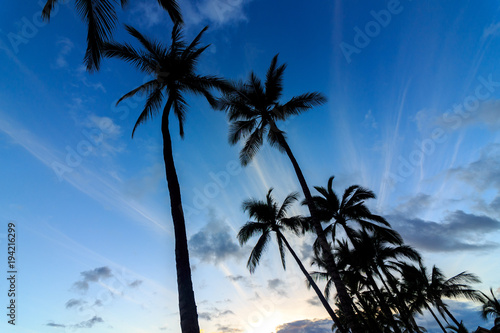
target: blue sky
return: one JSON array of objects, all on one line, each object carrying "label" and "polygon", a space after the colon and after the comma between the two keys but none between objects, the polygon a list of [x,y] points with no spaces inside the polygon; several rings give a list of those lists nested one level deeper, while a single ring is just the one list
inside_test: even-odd
[{"label": "blue sky", "polygon": [[[310,185],[325,185],[331,174],[338,193],[351,184],[365,185],[378,195],[369,207],[387,218],[408,243],[422,252],[427,266],[437,265],[450,277],[465,270],[475,273],[482,279],[479,290],[500,289],[499,245],[500,227],[500,69],[500,7],[496,1],[320,1],[309,3],[301,1],[183,0],[181,6],[186,21],[185,36],[191,40],[205,25],[211,25],[202,41],[211,44],[199,65],[200,72],[244,80],[251,69],[262,77],[276,53],[286,63],[284,100],[307,91],[322,91],[329,102],[281,125]],[[100,73],[86,74],[82,62],[85,46],[85,28],[76,15],[73,1],[59,6],[48,25],[40,21],[40,3],[9,2],[0,14],[0,119],[1,189],[0,197],[1,243],[6,241],[7,222],[15,221],[18,231],[18,322],[13,332],[179,332],[172,229],[161,151],[161,139],[158,118],[139,127],[132,141],[130,134],[144,101],[139,98],[114,106],[117,99],[147,78],[120,61],[105,59]],[[196,297],[203,332],[321,332],[327,317],[289,256],[286,273],[282,269],[276,247],[271,246],[253,276],[244,267],[251,248],[238,246],[235,233],[248,220],[239,207],[248,197],[263,198],[271,186],[278,201],[299,188],[288,159],[266,146],[246,169],[238,166],[238,146],[228,146],[226,118],[200,99],[191,98],[184,139],[173,137],[174,153],[186,211]],[[132,0],[119,18],[150,36],[169,43],[171,23],[154,1]],[[472,330],[478,325],[491,326],[480,319],[473,305],[458,301],[449,304]],[[307,263],[312,239],[290,237],[290,241]],[[117,41],[130,41],[120,25],[114,34]],[[433,333],[436,325],[424,315],[422,321]],[[291,213],[306,213],[302,207],[295,205]]]}]

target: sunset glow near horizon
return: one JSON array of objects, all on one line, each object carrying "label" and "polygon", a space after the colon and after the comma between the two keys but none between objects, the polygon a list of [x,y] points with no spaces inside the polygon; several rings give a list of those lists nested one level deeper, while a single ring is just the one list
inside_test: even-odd
[{"label": "sunset glow near horizon", "polygon": [[[378,198],[367,202],[372,211],[385,217],[406,241],[423,255],[428,270],[437,265],[448,278],[465,270],[477,274],[483,282],[474,287],[487,293],[490,288],[500,293],[500,89],[500,6],[497,1],[336,1],[201,0],[196,2],[181,0],[188,42],[206,25],[210,26],[200,44],[211,44],[201,57],[199,72],[244,81],[252,70],[263,79],[273,56],[279,53],[278,63],[286,63],[283,101],[310,90],[324,93],[329,102],[277,125],[283,130],[310,186],[326,186],[331,175],[337,195],[354,183],[373,190]],[[7,272],[7,223],[14,222],[17,229],[17,322],[14,328],[2,318],[0,331],[17,332],[180,332],[174,254],[174,239],[162,154],[159,116],[141,125],[131,140],[132,128],[144,105],[144,98],[134,98],[115,106],[119,98],[148,79],[123,61],[104,59],[99,73],[87,74],[82,62],[86,46],[86,31],[71,2],[63,1],[56,9],[48,25],[39,18],[44,1],[8,2],[0,14],[0,146],[1,162],[0,227],[0,267]],[[195,293],[202,332],[288,333],[329,331],[332,323],[288,252],[285,272],[275,243],[268,248],[254,274],[245,267],[254,239],[241,248],[235,235],[248,219],[240,207],[247,198],[264,199],[270,187],[278,203],[300,187],[287,156],[265,144],[252,163],[243,168],[238,162],[239,146],[228,145],[226,117],[200,98],[190,96],[184,140],[179,139],[177,123],[172,119],[172,141],[186,218]],[[130,24],[146,35],[169,45],[172,22],[153,0],[132,0],[120,14],[120,22]],[[447,301],[451,311],[471,329],[493,326],[479,317],[478,305],[463,300]],[[286,234],[293,247],[311,272],[312,235],[300,238]],[[432,333],[441,331],[426,312],[418,321]],[[134,43],[121,24],[115,30],[115,41]],[[7,306],[8,280],[0,279],[0,306]],[[307,210],[297,202],[289,214],[307,214]]]}]

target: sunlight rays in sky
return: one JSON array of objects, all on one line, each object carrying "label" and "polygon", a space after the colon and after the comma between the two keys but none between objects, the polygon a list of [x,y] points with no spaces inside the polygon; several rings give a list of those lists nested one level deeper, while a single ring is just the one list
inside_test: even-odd
[{"label": "sunlight rays in sky", "polygon": [[[500,74],[500,8],[495,1],[399,1],[401,9],[371,35],[365,28],[380,11],[387,9],[389,1],[334,1],[312,4],[304,1],[180,0],[185,17],[187,38],[195,35],[207,24],[211,25],[201,43],[210,45],[199,64],[201,72],[246,80],[251,69],[262,79],[272,57],[279,52],[279,63],[286,63],[283,101],[306,91],[320,91],[329,98],[326,104],[277,124],[284,132],[314,196],[318,193],[312,186],[326,186],[329,177],[334,175],[333,188],[341,196],[345,188],[355,183],[373,190],[378,198],[366,201],[371,210],[385,217],[407,242],[423,254],[426,266],[438,265],[449,276],[467,270],[481,276],[483,291],[500,287],[498,260],[500,245]],[[117,99],[145,79],[127,64],[104,59],[101,71],[90,75],[82,68],[86,31],[77,18],[72,2],[28,39],[22,33],[40,7],[39,3],[10,3],[0,16],[0,134],[2,198],[2,217],[20,224],[20,270],[23,274],[23,310],[17,332],[51,333],[58,330],[180,333],[175,275],[173,229],[162,153],[159,117],[140,126],[131,142],[130,133],[146,99],[136,98],[115,107]],[[172,129],[172,142],[186,220],[194,287],[204,333],[280,333],[315,332],[328,326],[326,313],[316,300],[290,253],[286,253],[287,268],[284,272],[274,237],[254,274],[249,274],[246,264],[255,239],[240,247],[236,235],[248,218],[240,206],[248,198],[263,200],[270,187],[279,203],[292,191],[300,191],[300,200],[289,209],[290,215],[308,215],[293,167],[286,155],[269,146],[267,140],[247,168],[238,164],[241,143],[231,147],[227,141],[227,119],[198,98],[186,95],[189,106],[186,121],[186,138],[180,140],[176,123]],[[156,39],[169,42],[171,22],[154,0],[132,0],[118,18]],[[311,266],[313,237],[286,236],[308,270],[318,269]],[[483,324],[471,303],[460,301],[450,303],[470,327]],[[131,41],[120,24],[114,34],[117,41]],[[439,332],[427,314],[419,320],[433,333]],[[351,54],[340,46],[346,43],[356,49]],[[12,36],[25,38],[16,46]]]}]

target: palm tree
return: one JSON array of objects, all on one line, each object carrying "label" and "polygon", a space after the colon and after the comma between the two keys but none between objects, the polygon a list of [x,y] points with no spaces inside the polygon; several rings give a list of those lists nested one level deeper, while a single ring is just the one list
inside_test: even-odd
[{"label": "palm tree", "polygon": [[326,239],[325,234],[318,217],[308,185],[296,159],[286,139],[286,133],[277,127],[277,122],[299,114],[326,102],[326,98],[318,92],[308,92],[292,98],[284,103],[280,102],[283,90],[283,76],[286,64],[278,65],[278,54],[272,60],[266,75],[266,79],[264,83],[252,71],[247,82],[233,83],[233,91],[226,93],[219,101],[217,109],[226,111],[230,122],[229,141],[233,145],[242,140],[246,141],[240,153],[240,161],[245,167],[251,161],[262,145],[266,136],[270,145],[287,154],[292,164],[305,197],[311,216],[311,221],[321,247],[325,254],[328,265],[328,273],[332,276],[350,327],[353,333],[360,332],[352,307],[352,302],[342,281],[332,256],[330,246]]},{"label": "palm tree", "polygon": [[455,298],[462,297],[476,301],[480,301],[481,297],[480,293],[467,284],[470,283],[479,283],[480,281],[476,275],[466,272],[462,272],[448,279],[447,280],[441,270],[434,265],[430,274],[428,274],[426,269],[422,264],[419,268],[409,265],[402,265],[401,270],[405,295],[413,295],[412,307],[418,311],[422,308],[428,309],[431,314],[444,332],[447,331],[431,308],[434,305],[446,322],[446,314],[455,324],[457,328],[461,325],[448,309],[442,298]]},{"label": "palm tree", "polygon": [[315,186],[315,189],[322,195],[313,197],[314,203],[321,216],[321,220],[325,222],[332,221],[334,222],[325,228],[325,233],[332,233],[332,239],[335,243],[336,237],[336,230],[337,226],[341,226],[352,244],[354,244],[356,235],[355,231],[350,222],[355,222],[364,230],[377,231],[381,234],[384,233],[384,237],[394,243],[402,243],[401,237],[391,229],[383,228],[391,225],[382,217],[371,213],[364,203],[365,200],[375,198],[375,194],[371,191],[358,185],[353,185],[345,190],[341,201],[332,187],[334,176],[329,178],[327,188]]},{"label": "palm tree", "polygon": [[500,301],[495,295],[492,289],[493,288],[490,288],[491,298],[487,295],[481,292],[482,296],[483,296],[480,302],[484,305],[482,305],[481,315],[484,319],[488,319],[488,317],[496,318],[500,318]]},{"label": "palm tree", "polygon": [[299,216],[287,218],[287,211],[291,204],[298,199],[298,192],[290,193],[285,199],[279,208],[271,194],[273,189],[271,187],[266,196],[266,201],[256,200],[252,199],[244,201],[243,206],[243,210],[248,213],[250,218],[254,218],[257,221],[249,221],[241,228],[237,236],[241,245],[246,244],[251,237],[260,233],[260,236],[248,259],[247,266],[252,274],[260,261],[261,256],[263,252],[269,244],[271,232],[275,232],[283,268],[286,269],[285,258],[285,246],[290,252],[308,281],[316,293],[318,297],[336,325],[340,332],[346,332],[339,320],[312,278],[309,274],[283,234],[282,230],[289,230],[297,234],[304,231],[305,223],[305,219]]},{"label": "palm tree", "polygon": [[[367,265],[367,274],[376,276],[388,292],[389,298],[394,307],[398,310],[400,319],[404,325],[410,329],[418,329],[413,323],[413,319],[409,310],[405,304],[400,292],[397,287],[397,280],[391,272],[398,271],[398,264],[406,260],[413,261],[421,263],[421,257],[419,253],[410,246],[401,244],[398,240],[403,238],[393,229],[391,234],[386,232],[382,233],[376,232],[370,233],[365,230],[362,230],[357,233],[359,235],[355,239],[354,248],[354,252],[357,258]],[[387,234],[390,238],[386,238]]]},{"label": "palm tree", "polygon": [[[117,21],[117,15],[115,7],[116,2],[111,0],[75,0],[75,6],[77,11],[87,26],[87,47],[84,58],[84,63],[89,71],[99,70],[102,53],[104,44],[111,40],[113,30]],[[157,0],[161,7],[167,11],[171,19],[175,23],[183,23],[182,16],[176,0]],[[61,0],[47,0],[42,12],[42,18],[49,22],[51,13],[55,5]],[[121,6],[124,7],[128,2],[128,0],[121,0]]]},{"label": "palm tree", "polygon": [[132,138],[138,125],[160,112],[163,104],[161,123],[163,142],[163,154],[170,197],[171,211],[174,229],[175,241],[175,252],[181,323],[182,332],[199,332],[196,306],[192,283],[185,223],[182,205],[180,188],[174,163],[169,125],[169,115],[172,110],[178,120],[181,138],[184,134],[183,124],[188,106],[184,96],[186,92],[204,96],[211,104],[215,102],[210,92],[211,88],[223,89],[228,87],[224,80],[213,76],[203,76],[196,74],[196,65],[200,55],[209,46],[199,47],[200,39],[207,28],[203,29],[188,46],[184,41],[179,25],[175,24],[173,29],[171,46],[167,47],[160,43],[152,41],[131,26],[125,26],[129,33],[141,44],[143,49],[137,49],[128,44],[104,43],[104,57],[119,58],[130,63],[141,71],[154,76],[151,80],[134,89],[120,98],[117,104],[124,100],[137,94],[147,94],[144,110],[138,117],[132,132]]}]

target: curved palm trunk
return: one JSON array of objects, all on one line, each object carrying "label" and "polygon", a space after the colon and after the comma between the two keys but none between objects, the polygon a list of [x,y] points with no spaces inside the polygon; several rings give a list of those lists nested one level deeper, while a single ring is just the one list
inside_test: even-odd
[{"label": "curved palm trunk", "polygon": [[284,242],[287,248],[294,258],[302,272],[305,275],[311,286],[316,293],[322,304],[338,328],[339,332],[343,333],[347,333],[347,332],[336,315],[324,296],[308,272],[305,268],[296,254],[284,236],[281,232],[277,232],[278,237]]},{"label": "curved palm trunk", "polygon": [[435,314],[432,310],[430,306],[427,306],[427,308],[438,324],[444,333],[447,333],[446,329],[444,327],[437,316]]},{"label": "curved palm trunk", "polygon": [[329,244],[327,240],[323,229],[320,222],[317,218],[318,215],[315,207],[313,204],[312,196],[306,181],[300,168],[290,148],[281,132],[273,121],[271,121],[271,130],[276,132],[281,145],[285,150],[293,166],[306,200],[308,208],[311,214],[312,222],[314,228],[320,244],[326,257],[325,260],[327,264],[326,268],[333,281],[337,291],[343,313],[345,314],[348,325],[352,333],[362,333],[362,331],[354,313],[352,300],[348,293],[344,283],[342,281]]},{"label": "curved palm trunk", "polygon": [[170,99],[164,109],[162,117],[163,151],[166,174],[170,198],[172,219],[173,221],[175,240],[175,254],[180,315],[181,329],[183,333],[198,333],[200,332],[196,305],[191,277],[187,237],[185,223],[182,206],[181,195],[178,179],[174,164],[168,118],[169,112],[171,105]]}]

